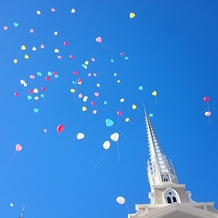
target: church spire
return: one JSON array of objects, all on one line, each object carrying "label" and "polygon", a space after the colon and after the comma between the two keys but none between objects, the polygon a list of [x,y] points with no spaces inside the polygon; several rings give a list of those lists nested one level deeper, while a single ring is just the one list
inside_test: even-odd
[{"label": "church spire", "polygon": [[163,153],[160,146],[156,136],[149,117],[145,109],[145,119],[147,135],[149,148],[149,153],[150,157],[147,163],[147,169],[149,182],[151,186],[154,185],[160,185],[168,183],[178,184],[177,176],[174,168],[170,159],[169,162],[167,158]]}]

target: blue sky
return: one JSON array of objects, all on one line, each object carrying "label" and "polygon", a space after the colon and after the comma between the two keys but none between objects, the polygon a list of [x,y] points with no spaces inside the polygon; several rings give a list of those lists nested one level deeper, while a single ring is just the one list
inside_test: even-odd
[{"label": "blue sky", "polygon": [[[31,1],[0,0],[0,83],[0,123],[1,127],[0,148],[0,209],[2,217],[18,217],[24,204],[26,205],[24,216],[29,218],[40,217],[127,217],[128,212],[134,213],[135,204],[149,203],[148,194],[150,190],[146,169],[146,162],[149,157],[143,110],[144,102],[149,113],[153,113],[151,120],[163,151],[173,161],[180,184],[186,184],[186,190],[191,191],[195,202],[218,202],[217,191],[217,143],[218,63],[218,2],[202,0],[147,1],[143,0],[135,1],[104,1],[100,0],[90,1],[57,1],[45,0]],[[202,99],[209,95],[210,121],[204,114],[208,109],[208,104]],[[116,202],[117,196],[123,196],[127,201],[122,206]],[[111,141],[110,137],[114,132],[119,134],[118,142]],[[105,151],[102,144],[108,139],[111,147]],[[56,129],[61,123],[65,129],[59,135]],[[110,119],[115,123],[110,127],[106,126],[105,119]],[[77,139],[77,133],[82,133],[86,136],[82,140]],[[16,143],[24,148],[19,152],[15,152]],[[78,97],[79,93],[89,98],[86,102]],[[132,19],[128,18],[131,11],[137,15]],[[102,37],[102,44],[95,41],[97,37]],[[38,93],[30,94],[30,90],[38,89]],[[21,85],[20,80],[25,80],[27,87]],[[58,78],[47,74],[57,72]],[[153,91],[157,91],[157,97],[151,95]],[[82,66],[88,61],[87,70]],[[78,84],[78,79],[82,79],[82,85]],[[34,108],[39,109],[38,113],[33,112]],[[116,115],[118,111],[122,112],[121,116]],[[132,110],[132,105],[136,105],[136,109]],[[82,107],[86,107],[87,111],[82,111]],[[29,94],[33,99],[27,100]],[[75,13],[71,13],[71,9],[75,9]],[[34,33],[30,33],[30,29],[34,29]],[[27,50],[21,49],[22,44]],[[43,76],[36,75],[39,71]],[[66,47],[63,42],[69,42]],[[60,53],[54,53],[55,48]],[[30,59],[24,59],[26,54]],[[75,55],[72,60],[69,55]],[[14,64],[14,58],[19,61]],[[73,75],[74,70],[79,75]],[[141,85],[144,90],[138,90]],[[127,117],[130,121],[124,122]],[[56,30],[58,35],[53,35]],[[44,44],[44,49],[39,47]]]}]

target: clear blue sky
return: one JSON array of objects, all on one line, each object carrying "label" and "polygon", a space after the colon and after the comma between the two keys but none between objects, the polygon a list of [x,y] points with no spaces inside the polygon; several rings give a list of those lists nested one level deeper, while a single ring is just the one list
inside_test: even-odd
[{"label": "clear blue sky", "polygon": [[[26,204],[24,218],[49,217],[67,217],[126,218],[128,212],[135,213],[135,204],[149,203],[148,194],[150,190],[146,169],[146,164],[148,157],[148,148],[143,111],[143,101],[148,111],[154,115],[151,120],[163,151],[173,162],[178,175],[179,182],[186,185],[186,190],[192,192],[194,200],[198,202],[214,201],[218,209],[217,184],[218,178],[217,171],[218,165],[217,161],[218,85],[218,2],[214,0],[208,1],[204,0],[151,0],[126,1],[84,0],[79,1],[55,0],[19,0],[0,0],[0,130],[0,209],[1,217],[13,218],[19,216],[23,205]],[[210,121],[204,114],[208,109],[207,103],[202,99],[209,95]],[[126,205],[120,205],[115,201],[118,196],[126,197]],[[109,138],[116,131],[119,135],[118,145]],[[59,77],[50,76],[50,81],[45,81],[49,71],[56,72]],[[104,152],[103,144],[108,139],[111,143],[110,148]],[[58,135],[56,129],[59,124],[64,124],[64,131]],[[106,118],[113,120],[114,125],[108,128],[105,123]],[[15,154],[15,144],[20,144],[23,149]],[[86,136],[81,141],[75,136],[80,132]],[[86,102],[78,98],[78,94],[89,97]],[[137,15],[132,19],[128,18],[131,11]],[[87,69],[81,66],[85,61],[89,61]],[[20,84],[20,80],[27,82],[27,88]],[[102,44],[96,42],[97,37],[102,37]],[[30,94],[32,89],[38,89],[38,93]],[[72,84],[81,79],[83,84]],[[157,91],[157,97],[152,96],[152,91]],[[96,165],[104,153],[104,155],[94,172]],[[33,112],[34,107],[39,109],[38,113]],[[131,109],[133,104],[137,106],[136,110]],[[71,93],[69,89],[75,89],[75,94]],[[20,50],[23,44],[27,50]],[[28,95],[32,96],[32,100],[27,100]],[[71,13],[71,8],[75,8],[75,13]],[[30,79],[30,75],[34,75],[36,79]],[[83,113],[82,106],[88,108]],[[117,111],[122,111],[122,115],[117,115]],[[13,64],[15,59],[19,60],[17,64]],[[78,75],[74,75],[73,71],[78,71]],[[36,72],[41,72],[42,76],[38,76]],[[143,90],[139,91],[139,86],[143,86]],[[131,122],[124,122],[127,117]],[[98,98],[93,94],[99,92]],[[55,12],[51,12],[51,8],[55,8]],[[30,33],[30,29],[34,29],[34,33]],[[97,114],[93,114],[93,110],[97,110]],[[66,47],[63,42],[69,42]],[[30,59],[24,59],[25,54]],[[69,55],[75,55],[72,60]],[[33,100],[37,95],[39,100]],[[124,103],[119,101],[124,97]],[[43,43],[44,49],[39,48]],[[59,49],[58,54],[53,51]],[[42,14],[37,14],[38,9]],[[36,46],[36,51],[31,50]],[[124,56],[119,55],[124,51]],[[16,91],[18,96],[13,96]],[[54,36],[56,30],[58,35]]]}]

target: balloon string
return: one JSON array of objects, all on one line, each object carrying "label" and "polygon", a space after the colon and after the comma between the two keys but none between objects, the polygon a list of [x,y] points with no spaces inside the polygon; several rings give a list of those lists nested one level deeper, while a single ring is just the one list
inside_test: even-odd
[{"label": "balloon string", "polygon": [[120,156],[119,145],[117,141],[117,148],[118,158],[118,162],[120,162]]},{"label": "balloon string", "polygon": [[208,110],[209,112],[209,103],[207,101]]},{"label": "balloon string", "polygon": [[155,102],[157,106],[157,97],[156,95]]},{"label": "balloon string", "polygon": [[129,209],[126,203],[125,205],[128,213],[129,215]]},{"label": "balloon string", "polygon": [[104,150],[103,154],[100,159],[97,163],[95,167],[94,168],[94,172],[95,172],[97,167],[103,158],[105,154],[106,150]]},{"label": "balloon string", "polygon": [[102,47],[106,50],[108,49],[101,43]]},{"label": "balloon string", "polygon": [[208,116],[209,123],[211,123],[210,117]]},{"label": "balloon string", "polygon": [[16,150],[15,152],[10,161],[9,160],[8,169],[9,167],[11,163],[11,162],[15,156],[16,154]]}]

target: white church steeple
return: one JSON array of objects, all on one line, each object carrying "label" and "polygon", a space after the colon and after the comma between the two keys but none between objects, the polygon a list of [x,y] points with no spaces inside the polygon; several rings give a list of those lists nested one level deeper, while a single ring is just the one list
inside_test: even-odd
[{"label": "white church steeple", "polygon": [[145,218],[218,218],[218,212],[213,208],[214,202],[203,202],[199,203],[195,202],[191,199],[191,192],[185,190],[185,184],[179,184],[177,179],[177,175],[171,161],[167,159],[166,155],[162,152],[161,148],[156,136],[152,125],[149,116],[145,109],[145,119],[148,142],[149,152],[149,159],[147,163],[148,180],[150,184],[151,190],[149,194],[150,204],[139,204],[135,205],[135,209],[138,211],[134,214],[129,214],[127,218],[138,218],[136,217]]}]

